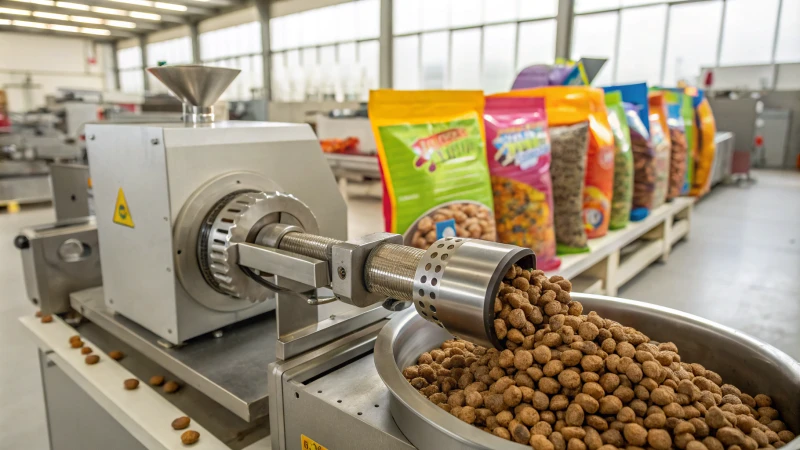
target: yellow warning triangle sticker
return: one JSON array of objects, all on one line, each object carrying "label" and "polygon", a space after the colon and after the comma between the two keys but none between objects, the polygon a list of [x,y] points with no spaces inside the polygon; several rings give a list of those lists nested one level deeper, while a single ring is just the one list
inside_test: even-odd
[{"label": "yellow warning triangle sticker", "polygon": [[120,188],[118,192],[114,213],[113,222],[127,227],[134,228],[134,223],[122,188]]}]

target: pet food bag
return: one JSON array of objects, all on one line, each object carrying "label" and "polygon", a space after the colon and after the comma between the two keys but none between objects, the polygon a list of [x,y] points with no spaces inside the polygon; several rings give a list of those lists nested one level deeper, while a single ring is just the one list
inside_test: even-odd
[{"label": "pet food bag", "polygon": [[640,221],[647,217],[652,207],[655,184],[654,150],[652,146],[647,128],[640,118],[638,108],[630,103],[623,103],[629,129],[634,163],[634,185],[630,221]]},{"label": "pet food bag", "polygon": [[537,268],[545,271],[556,270],[560,265],[560,261],[556,256],[556,242],[553,221],[553,194],[550,172],[551,154],[545,106],[543,98],[487,98],[484,113],[487,155],[494,197],[494,207],[498,241],[532,249],[536,256]]},{"label": "pet food bag", "polygon": [[699,197],[704,195],[710,190],[711,174],[716,151],[715,140],[716,128],[715,121],[712,110],[708,101],[702,92],[699,92],[698,97],[694,100],[696,115],[696,120],[699,132],[698,153],[695,164],[695,172],[692,189],[690,191],[690,195]]},{"label": "pet food bag", "polygon": [[669,183],[667,195],[667,200],[671,200],[681,195],[686,181],[686,175],[688,160],[688,143],[686,133],[685,124],[682,115],[682,106],[685,95],[681,93],[671,90],[658,91],[663,94],[664,101],[666,105],[668,133],[670,137],[671,149],[669,179]]},{"label": "pet food bag", "polygon": [[686,134],[687,148],[687,167],[685,180],[681,195],[689,195],[694,178],[694,164],[697,154],[698,135],[693,104],[693,99],[697,94],[697,88],[685,88],[681,104],[681,116],[684,122],[684,126]]},{"label": "pet food bag", "polygon": [[622,229],[629,223],[631,209],[634,183],[634,165],[630,133],[624,108],[621,93],[617,91],[605,93],[605,101],[608,112],[608,121],[614,136],[615,144],[613,189],[609,229]]},{"label": "pet food bag", "polygon": [[370,92],[369,115],[377,145],[384,189],[384,215],[387,231],[403,234],[407,245],[424,249],[441,237],[456,236],[496,240],[492,192],[487,162],[483,121],[484,98],[482,91],[404,91],[380,90]]},{"label": "pet food bag", "polygon": [[665,204],[669,188],[670,173],[671,141],[668,133],[667,116],[663,93],[652,92],[648,94],[650,129],[650,136],[654,151],[655,184],[653,196],[652,211]]},{"label": "pet food bag", "polygon": [[[588,238],[601,237],[607,233],[609,224],[611,208],[611,197],[613,192],[614,146],[613,135],[609,126],[603,91],[595,88],[574,86],[553,86],[540,88],[517,90],[494,95],[505,97],[544,97],[548,116],[548,123],[551,128],[551,143],[555,146],[552,132],[554,126],[563,126],[585,121],[589,123],[588,145],[583,194],[583,208],[584,225]],[[559,220],[556,220],[557,243]],[[552,168],[551,173],[554,177],[559,176]],[[558,190],[554,184],[554,192],[558,195]]]}]

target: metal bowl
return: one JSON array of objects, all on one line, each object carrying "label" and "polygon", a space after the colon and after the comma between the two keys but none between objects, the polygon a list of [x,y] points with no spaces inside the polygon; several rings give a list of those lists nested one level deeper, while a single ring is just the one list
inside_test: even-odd
[{"label": "metal bowl", "polygon": [[[573,294],[573,299],[582,302],[585,311],[597,311],[600,315],[640,330],[656,341],[673,342],[678,346],[683,361],[699,363],[720,374],[725,382],[732,384],[752,395],[763,393],[770,395],[788,427],[796,433],[800,428],[800,364],[778,349],[738,331],[695,316],[671,309],[636,301],[595,295]],[[415,390],[403,377],[400,369],[415,364],[420,354],[438,347],[451,336],[444,330],[425,320],[409,309],[393,318],[380,332],[375,347],[374,358],[377,371],[392,394],[390,408],[395,421],[408,440],[418,448],[431,450],[455,448],[484,449],[530,449],[530,447],[506,441],[459,420],[429,401]],[[789,450],[800,450],[800,438],[783,448]]]}]

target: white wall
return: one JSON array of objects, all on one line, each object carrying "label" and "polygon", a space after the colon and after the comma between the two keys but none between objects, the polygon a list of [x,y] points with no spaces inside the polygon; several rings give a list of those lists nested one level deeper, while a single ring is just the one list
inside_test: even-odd
[{"label": "white wall", "polygon": [[[8,98],[8,107],[11,112],[20,112],[44,106],[46,96],[56,94],[58,87],[104,89],[105,85],[102,60],[105,52],[100,51],[100,46],[87,39],[50,35],[41,35],[30,33],[0,32],[0,88],[6,91]],[[25,82],[27,75],[37,87],[27,92],[19,85]],[[94,64],[89,64],[88,60],[93,55],[98,61]]]}]

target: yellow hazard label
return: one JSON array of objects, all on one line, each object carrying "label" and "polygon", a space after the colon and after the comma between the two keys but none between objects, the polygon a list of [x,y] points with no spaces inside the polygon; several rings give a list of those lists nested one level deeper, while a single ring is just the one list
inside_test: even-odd
[{"label": "yellow hazard label", "polygon": [[301,434],[301,448],[304,450],[328,450],[326,448],[306,436]]},{"label": "yellow hazard label", "polygon": [[113,222],[127,227],[134,228],[134,224],[130,210],[122,188],[120,188],[118,192],[114,213]]}]

